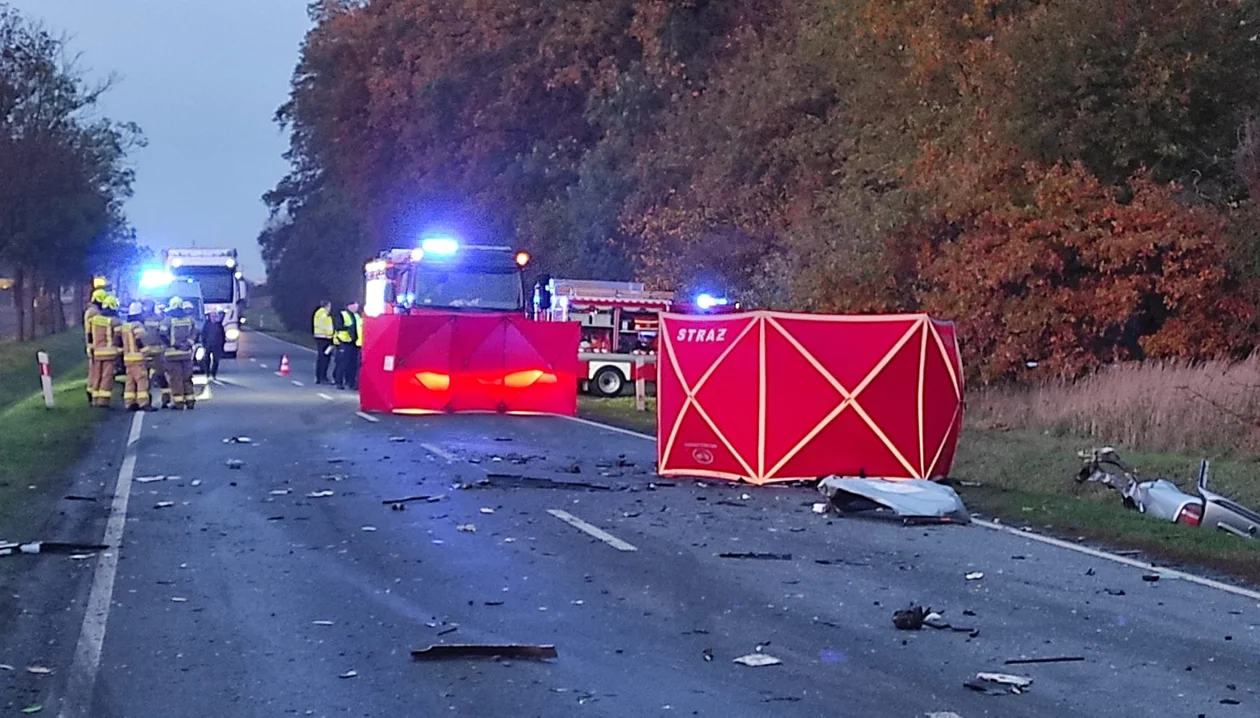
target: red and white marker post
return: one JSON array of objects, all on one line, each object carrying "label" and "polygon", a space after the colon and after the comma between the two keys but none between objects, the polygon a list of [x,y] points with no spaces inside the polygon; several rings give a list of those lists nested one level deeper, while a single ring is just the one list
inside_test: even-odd
[{"label": "red and white marker post", "polygon": [[42,390],[45,406],[50,409],[54,407],[54,399],[53,384],[49,356],[47,352],[40,350],[37,354]]}]

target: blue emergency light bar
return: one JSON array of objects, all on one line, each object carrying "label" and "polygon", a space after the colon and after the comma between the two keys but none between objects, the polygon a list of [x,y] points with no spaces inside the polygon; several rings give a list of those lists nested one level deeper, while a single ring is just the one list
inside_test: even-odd
[{"label": "blue emergency light bar", "polygon": [[708,310],[718,306],[726,306],[730,301],[724,297],[715,297],[706,293],[702,293],[696,297],[696,306],[703,310]]},{"label": "blue emergency light bar", "polygon": [[142,272],[140,279],[140,288],[146,290],[158,289],[166,286],[172,283],[174,279],[173,275],[169,272],[159,269],[147,269]]},{"label": "blue emergency light bar", "polygon": [[426,254],[442,256],[450,256],[456,254],[459,249],[459,244],[457,240],[447,237],[430,237],[424,239],[421,244],[422,251]]}]

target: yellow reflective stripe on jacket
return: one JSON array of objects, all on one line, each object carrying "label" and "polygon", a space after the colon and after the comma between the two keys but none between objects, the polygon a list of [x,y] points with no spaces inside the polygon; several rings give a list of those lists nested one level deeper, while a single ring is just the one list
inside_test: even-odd
[{"label": "yellow reflective stripe on jacket", "polygon": [[331,339],[334,334],[334,324],[331,312],[321,307],[314,312],[313,321],[313,335],[317,338]]},{"label": "yellow reflective stripe on jacket", "polygon": [[161,338],[161,321],[157,319],[148,319],[144,321],[145,332],[144,339],[145,345],[143,349],[144,354],[151,356],[160,355],[164,353],[164,347]]},{"label": "yellow reflective stripe on jacket", "polygon": [[123,345],[123,355],[125,363],[136,363],[145,361],[145,355],[142,349],[142,344],[146,336],[145,326],[139,322],[128,322],[123,324],[120,331]]},{"label": "yellow reflective stripe on jacket", "polygon": [[168,322],[171,346],[166,351],[167,356],[175,358],[182,358],[191,354],[194,324],[191,318],[173,318]]},{"label": "yellow reflective stripe on jacket", "polygon": [[348,344],[352,342],[358,347],[362,347],[363,332],[362,331],[362,319],[360,315],[356,313],[352,313],[344,309],[341,313],[342,323],[343,327],[353,326],[355,330],[354,336],[352,337],[348,328],[344,328],[336,332],[334,339],[337,344]]},{"label": "yellow reflective stripe on jacket", "polygon": [[90,319],[89,345],[92,349],[93,356],[97,358],[109,358],[117,355],[118,351],[116,345],[115,329],[118,325],[118,319],[99,314]]}]

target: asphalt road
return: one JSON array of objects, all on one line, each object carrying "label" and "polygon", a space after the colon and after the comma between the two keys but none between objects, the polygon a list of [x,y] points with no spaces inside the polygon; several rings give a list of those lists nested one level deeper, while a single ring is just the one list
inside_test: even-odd
[{"label": "asphalt road", "polygon": [[[353,394],[311,386],[313,354],[249,333],[240,354],[194,412],[145,414],[137,430],[127,414],[111,417],[73,489],[98,500],[69,502],[47,525],[48,537],[96,540],[102,536],[130,433],[135,464],[121,547],[107,598],[110,557],[25,556],[0,598],[0,665],[0,714],[39,704],[46,714],[104,716],[921,716],[950,710],[960,716],[1260,716],[1260,602],[1179,580],[1143,581],[1142,570],[976,526],[918,528],[814,515],[812,490],[653,481],[654,446],[647,440],[560,418],[478,416],[361,418]],[[413,662],[409,652],[436,643],[555,644],[555,661]],[[978,632],[896,631],[890,614],[914,601]],[[981,671],[1015,673],[1034,679],[1026,693],[993,696],[967,690],[962,683]],[[1082,656],[1081,662],[1007,666],[1007,658]],[[789,552],[791,560],[721,559],[722,552]],[[751,668],[732,661],[759,649],[782,664]],[[597,539],[551,512],[599,527],[607,534]],[[530,479],[585,482],[595,487],[553,489]],[[429,495],[397,512],[384,500]],[[274,375],[284,351],[292,361],[292,376]],[[98,655],[92,641],[106,627]],[[161,474],[179,480],[138,481]]]}]

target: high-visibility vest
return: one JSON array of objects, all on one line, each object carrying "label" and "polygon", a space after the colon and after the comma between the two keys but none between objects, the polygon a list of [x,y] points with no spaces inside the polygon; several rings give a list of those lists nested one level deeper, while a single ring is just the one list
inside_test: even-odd
[{"label": "high-visibility vest", "polygon": [[156,356],[163,355],[165,350],[164,343],[162,339],[162,321],[155,315],[151,315],[144,319],[145,332],[143,353],[148,356]]},{"label": "high-visibility vest", "polygon": [[[347,344],[354,343],[357,347],[362,347],[362,323],[361,316],[357,313],[353,313],[347,310],[341,311],[342,323],[342,328],[335,333],[334,340],[336,344]],[[353,334],[350,332],[353,328]]]},{"label": "high-visibility vest", "polygon": [[315,338],[326,339],[332,339],[334,335],[334,324],[331,312],[327,309],[321,306],[315,312],[313,318],[313,334]]},{"label": "high-visibility vest", "polygon": [[120,332],[122,341],[123,357],[125,363],[142,363],[145,359],[145,342],[147,334],[144,324],[138,321],[129,321],[121,325]]},{"label": "high-visibility vest", "polygon": [[191,354],[194,331],[194,323],[191,318],[175,317],[169,320],[168,324],[169,328],[170,346],[166,351],[166,357],[180,359],[188,358]]},{"label": "high-visibility vest", "polygon": [[115,317],[107,316],[103,314],[98,314],[89,320],[89,345],[91,349],[93,358],[100,359],[106,359],[116,357],[118,353],[116,333],[121,324],[120,320]]}]

